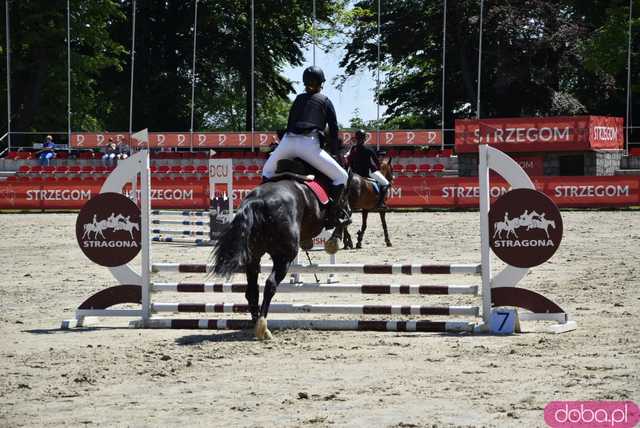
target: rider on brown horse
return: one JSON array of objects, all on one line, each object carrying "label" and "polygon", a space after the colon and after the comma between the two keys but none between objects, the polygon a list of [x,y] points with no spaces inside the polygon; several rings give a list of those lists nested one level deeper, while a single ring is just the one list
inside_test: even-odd
[{"label": "rider on brown horse", "polygon": [[377,208],[386,208],[384,203],[390,183],[379,170],[380,164],[375,152],[370,148],[365,146],[366,135],[365,131],[361,129],[355,133],[356,145],[352,147],[347,159],[349,164],[354,172],[363,177],[368,177],[374,179],[380,187],[379,195],[377,204]]},{"label": "rider on brown horse", "polygon": [[325,79],[323,71],[317,65],[306,68],[303,74],[303,82],[305,86],[305,93],[298,95],[290,109],[287,129],[276,149],[271,154],[263,168],[263,180],[267,181],[275,174],[278,162],[283,159],[289,159],[300,158],[328,177],[332,182],[328,192],[332,201],[327,218],[327,228],[349,223],[349,210],[342,206],[339,201],[346,200],[342,197],[348,177],[347,172],[322,148],[323,132],[326,125],[330,130],[326,137],[329,151],[334,157],[338,152],[338,128],[335,110],[329,98],[320,93]]}]

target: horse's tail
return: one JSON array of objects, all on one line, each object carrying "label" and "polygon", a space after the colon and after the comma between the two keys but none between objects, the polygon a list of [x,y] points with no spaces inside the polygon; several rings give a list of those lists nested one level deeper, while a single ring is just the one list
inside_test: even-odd
[{"label": "horse's tail", "polygon": [[214,261],[213,274],[223,276],[227,276],[238,271],[240,267],[245,265],[252,260],[252,251],[251,241],[255,236],[258,227],[264,223],[263,209],[264,201],[258,199],[246,200],[234,217],[230,225],[221,233],[216,242],[212,254]]}]

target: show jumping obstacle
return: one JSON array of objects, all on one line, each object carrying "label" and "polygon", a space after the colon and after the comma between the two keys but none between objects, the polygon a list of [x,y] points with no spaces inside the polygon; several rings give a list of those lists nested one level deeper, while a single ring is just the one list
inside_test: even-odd
[{"label": "show jumping obstacle", "polygon": [[[557,322],[549,329],[557,333],[575,329],[576,325],[560,307],[542,295],[516,286],[529,270],[508,265],[496,275],[492,275],[489,239],[489,170],[497,171],[513,188],[535,188],[520,166],[503,153],[485,145],[481,145],[479,162],[481,264],[341,264],[293,265],[288,273],[346,273],[370,275],[477,275],[481,277],[481,285],[348,284],[326,284],[316,283],[280,284],[278,293],[299,293],[401,295],[423,296],[434,295],[460,295],[481,296],[481,306],[442,306],[408,305],[275,303],[271,305],[271,313],[302,314],[332,314],[402,316],[461,316],[482,317],[481,322],[452,320],[442,321],[418,320],[268,319],[270,329],[290,329],[294,328],[328,330],[444,332],[488,333],[492,308],[508,306],[527,310],[518,312],[519,320],[543,320]],[[141,272],[137,273],[128,264],[109,268],[120,285],[105,289],[88,298],[77,310],[75,319],[63,321],[62,328],[82,327],[86,322],[86,317],[131,317],[138,318],[130,324],[135,327],[156,328],[233,330],[253,327],[250,319],[172,319],[153,316],[162,313],[244,313],[248,311],[247,305],[234,303],[163,303],[152,301],[152,295],[162,292],[170,292],[188,295],[195,293],[231,294],[246,292],[246,284],[222,283],[168,283],[152,282],[151,275],[158,273],[207,273],[211,265],[201,264],[151,263],[149,159],[145,150],[120,163],[106,181],[101,192],[121,192],[126,183],[140,176],[141,194]],[[141,309],[108,309],[119,304],[140,304]],[[262,269],[269,269],[270,265],[263,265]]]},{"label": "show jumping obstacle", "polygon": [[171,243],[182,244],[186,244],[198,246],[211,246],[211,240],[195,239],[178,239],[170,237],[155,236],[151,238],[151,242]]},{"label": "show jumping obstacle", "polygon": [[[199,246],[211,246],[216,239],[219,232],[216,228],[216,220],[223,210],[224,200],[216,195],[216,185],[224,184],[228,206],[226,212],[233,213],[233,207],[232,200],[233,188],[230,171],[232,171],[230,159],[209,159],[209,190],[211,205],[216,209],[198,211],[192,210],[175,211],[171,210],[150,210],[151,219],[150,224],[157,225],[165,225],[169,227],[188,226],[188,229],[175,229],[155,228],[150,231],[152,242],[188,244]],[[180,216],[186,218],[182,220],[167,219],[163,216]],[[208,239],[188,239],[195,236],[204,236]],[[181,235],[179,239],[173,238],[172,235]],[[200,219],[204,216],[208,219]]]},{"label": "show jumping obstacle", "polygon": [[[187,226],[191,227],[187,229],[174,229],[154,228],[150,230],[151,238],[151,242],[156,242],[186,244],[200,246],[211,246],[220,232],[220,226],[225,223],[225,219],[229,219],[229,215],[225,213],[220,214],[217,210],[189,211],[152,210],[150,224],[170,227]],[[156,216],[181,216],[188,219],[182,220],[171,220]],[[208,217],[208,219],[194,220],[194,218],[201,218]],[[180,238],[175,238],[176,234]]]},{"label": "show jumping obstacle", "polygon": [[[215,227],[216,221],[218,214],[217,210],[189,211],[152,210],[150,224],[165,227],[161,228],[154,228],[150,230],[151,238],[151,242],[157,242],[187,244],[199,246],[210,246],[216,238],[218,232]],[[186,219],[178,220],[166,219],[166,216],[179,216]],[[187,226],[187,229],[172,229],[180,226]],[[174,238],[177,234],[181,238]],[[207,219],[200,219],[207,216]]]}]

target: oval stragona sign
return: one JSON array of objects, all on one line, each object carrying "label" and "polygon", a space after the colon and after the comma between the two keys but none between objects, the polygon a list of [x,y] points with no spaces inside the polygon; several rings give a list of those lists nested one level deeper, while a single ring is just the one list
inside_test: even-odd
[{"label": "oval stragona sign", "polygon": [[118,193],[102,193],[91,199],[84,205],[79,214],[76,223],[76,236],[81,249],[88,258],[99,265],[110,267],[119,266],[130,262],[141,250],[140,209],[127,197]]},{"label": "oval stragona sign", "polygon": [[492,204],[489,214],[489,237],[490,245],[496,256],[510,265],[522,268],[526,268],[540,265],[550,258],[559,247],[562,237],[563,225],[559,209],[552,200],[543,193],[530,189],[516,189],[504,194]]}]

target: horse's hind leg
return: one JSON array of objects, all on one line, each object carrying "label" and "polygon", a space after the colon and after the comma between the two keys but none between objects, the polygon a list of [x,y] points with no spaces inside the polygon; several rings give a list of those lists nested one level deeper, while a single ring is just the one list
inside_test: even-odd
[{"label": "horse's hind leg", "polygon": [[364,210],[362,212],[362,224],[361,228],[357,233],[357,241],[356,246],[357,250],[362,248],[362,242],[365,231],[367,227],[367,223],[368,211]]},{"label": "horse's hind leg", "polygon": [[267,323],[266,319],[268,314],[270,303],[276,292],[278,286],[285,277],[291,264],[291,260],[287,260],[282,257],[272,257],[273,261],[273,269],[266,281],[263,295],[263,299],[260,311],[260,315],[256,324],[256,337],[260,340],[271,339],[271,334],[267,327]]},{"label": "horse's hind leg", "polygon": [[387,247],[391,247],[392,245],[389,237],[388,230],[386,222],[386,212],[384,211],[380,211],[380,217],[383,228],[383,230],[385,241]]},{"label": "horse's hind leg", "polygon": [[258,279],[260,263],[259,262],[246,265],[247,288],[245,294],[252,320],[255,324],[259,315],[259,292]]}]

